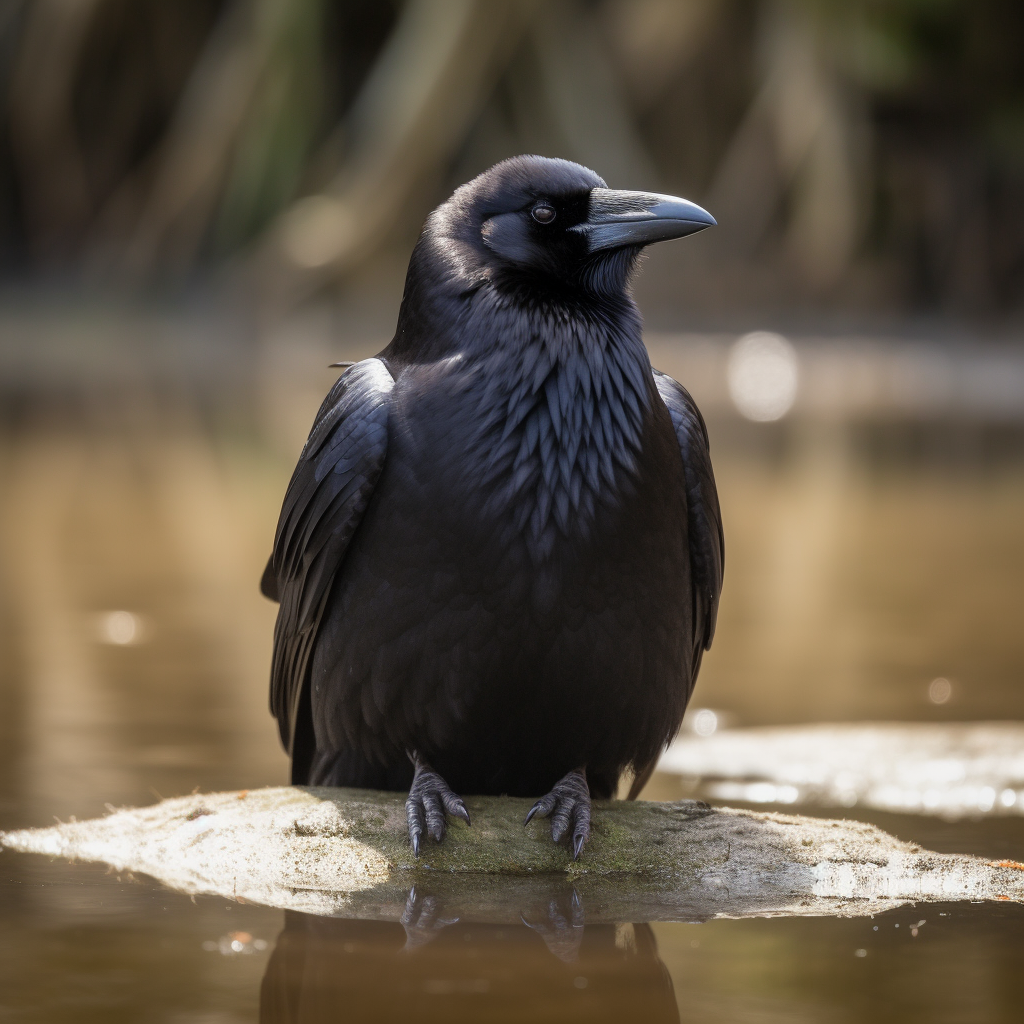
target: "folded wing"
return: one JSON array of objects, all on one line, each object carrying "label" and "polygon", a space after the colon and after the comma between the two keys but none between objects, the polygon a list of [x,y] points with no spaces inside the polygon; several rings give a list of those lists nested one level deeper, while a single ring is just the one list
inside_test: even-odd
[{"label": "folded wing", "polygon": [[691,688],[695,680],[703,651],[710,648],[714,636],[724,571],[724,537],[717,491],[710,458],[708,436],[704,421],[694,401],[684,387],[664,373],[654,370],[656,386],[669,411],[681,453],[687,497],[687,514],[693,596],[694,660],[690,682]]},{"label": "folded wing", "polygon": [[271,556],[260,584],[264,595],[281,603],[275,627],[270,689],[270,709],[278,721],[282,742],[290,754],[295,755],[296,723],[309,671],[310,659],[326,600],[383,467],[387,451],[389,399],[394,380],[384,363],[375,357],[356,364],[340,377],[321,406],[286,493]]}]

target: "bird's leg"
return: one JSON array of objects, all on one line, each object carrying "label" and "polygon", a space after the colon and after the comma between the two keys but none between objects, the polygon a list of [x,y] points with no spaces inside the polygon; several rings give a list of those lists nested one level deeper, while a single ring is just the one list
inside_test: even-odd
[{"label": "bird's leg", "polygon": [[462,798],[453,792],[442,777],[420,758],[419,754],[413,751],[408,754],[415,768],[414,777],[406,803],[406,808],[409,836],[415,857],[419,856],[424,831],[437,842],[443,841],[446,830],[446,815],[457,816],[470,825],[470,818]]},{"label": "bird's leg", "polygon": [[550,792],[532,807],[525,820],[526,825],[538,813],[544,817],[551,816],[551,833],[554,841],[559,843],[566,834],[571,833],[574,861],[578,859],[590,832],[591,802],[585,767],[581,767],[570,772],[557,782]]}]

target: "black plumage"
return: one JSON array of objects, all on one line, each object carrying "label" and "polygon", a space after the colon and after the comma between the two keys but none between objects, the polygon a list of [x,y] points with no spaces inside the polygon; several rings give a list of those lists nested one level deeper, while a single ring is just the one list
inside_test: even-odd
[{"label": "black plumage", "polygon": [[395,338],[382,353],[345,370],[324,401],[288,488],[262,592],[279,602],[271,677],[271,707],[293,760],[293,782],[403,789],[411,785],[410,832],[417,851],[423,830],[441,839],[445,813],[467,816],[456,793],[552,794],[539,810],[553,815],[555,837],[572,830],[576,855],[586,837],[590,793],[609,797],[627,768],[642,783],[678,727],[715,624],[724,563],[722,527],[704,422],[684,387],[650,367],[628,281],[643,244],[696,231],[715,222],[700,208],[671,197],[608,190],[594,172],[564,161],[522,156],[498,165],[463,187],[430,216],[412,255]]}]

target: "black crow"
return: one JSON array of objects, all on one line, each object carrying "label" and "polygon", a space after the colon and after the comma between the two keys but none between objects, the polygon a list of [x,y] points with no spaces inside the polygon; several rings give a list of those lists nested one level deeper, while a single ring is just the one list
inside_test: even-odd
[{"label": "black crow", "polygon": [[551,815],[554,841],[568,834],[577,858],[589,832],[590,796],[611,797],[624,770],[632,769],[634,797],[678,727],[715,625],[724,564],[722,525],[703,419],[686,389],[651,367],[628,281],[645,244],[690,234],[716,223],[707,212],[682,198],[608,189],[598,174],[568,161],[529,156],[505,160],[462,187],[430,216],[412,254],[395,337],[382,353],[347,368],[324,400],[289,485],[261,590],[279,603],[271,676],[271,707],[292,760],[293,783],[410,790],[407,806],[410,841],[418,856],[423,833],[441,841],[449,814],[470,820],[459,793],[545,795],[529,814]]}]

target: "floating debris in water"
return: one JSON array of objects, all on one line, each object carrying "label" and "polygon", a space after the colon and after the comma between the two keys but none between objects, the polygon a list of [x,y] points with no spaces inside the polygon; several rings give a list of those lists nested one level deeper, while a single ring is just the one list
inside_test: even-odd
[{"label": "floating debris in water", "polygon": [[890,811],[932,814],[951,819],[990,814],[1024,814],[1024,723],[875,723],[768,728],[720,729],[708,735],[685,735],[676,740],[661,758],[659,770],[693,779],[701,794],[717,799],[760,804],[813,804],[846,808],[861,806]]}]

